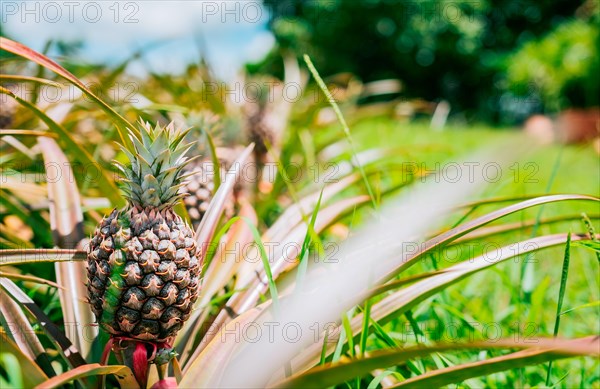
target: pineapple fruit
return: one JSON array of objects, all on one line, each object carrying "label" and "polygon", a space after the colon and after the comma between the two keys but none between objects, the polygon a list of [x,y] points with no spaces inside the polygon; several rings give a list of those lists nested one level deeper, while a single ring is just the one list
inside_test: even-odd
[{"label": "pineapple fruit", "polygon": [[[194,228],[197,229],[205,214],[214,195],[215,185],[215,166],[211,158],[203,158],[190,163],[186,168],[186,172],[190,178],[181,186],[180,193],[190,194],[183,201]],[[232,166],[240,151],[233,148],[217,148],[217,154],[219,161],[219,172],[222,181],[226,179],[227,172]],[[227,198],[224,209],[224,215],[226,219],[232,218],[235,211],[236,198],[239,193],[240,185],[236,183],[233,194]]]},{"label": "pineapple fruit", "polygon": [[165,128],[158,126],[152,128],[147,122],[140,127],[141,138],[129,131],[133,146],[133,151],[121,146],[130,161],[126,164],[115,163],[124,177],[123,188],[128,203],[124,210],[114,210],[100,222],[88,246],[88,295],[90,304],[100,326],[114,337],[156,343],[169,343],[189,316],[193,305],[197,298],[201,265],[193,231],[180,216],[174,212],[173,207],[185,194],[180,192],[186,166],[190,160],[183,156],[192,146],[182,142],[188,131],[176,131],[171,124]]}]

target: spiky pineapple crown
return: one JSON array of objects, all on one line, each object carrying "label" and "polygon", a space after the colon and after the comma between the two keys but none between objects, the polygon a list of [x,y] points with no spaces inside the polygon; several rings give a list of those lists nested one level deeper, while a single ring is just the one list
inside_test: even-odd
[{"label": "spiky pineapple crown", "polygon": [[148,123],[141,122],[139,129],[139,135],[129,128],[128,132],[133,148],[124,145],[120,145],[130,162],[125,165],[115,161],[115,166],[120,170],[123,176],[122,181],[122,188],[129,203],[130,207],[139,206],[143,208],[151,207],[160,210],[174,206],[178,200],[187,194],[177,193],[185,177],[182,169],[192,160],[185,157],[186,152],[191,148],[194,142],[186,143],[182,142],[190,129],[182,130],[175,130],[173,122],[164,128],[157,124],[154,128]]}]

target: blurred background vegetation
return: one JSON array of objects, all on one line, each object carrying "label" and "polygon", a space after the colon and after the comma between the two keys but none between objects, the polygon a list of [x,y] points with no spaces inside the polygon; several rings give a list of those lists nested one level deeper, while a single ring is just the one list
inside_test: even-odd
[{"label": "blurred background vegetation", "polygon": [[397,77],[403,83],[402,96],[423,98],[427,100],[447,100],[456,112],[468,119],[498,124],[518,124],[534,113],[553,112],[570,107],[598,106],[600,93],[598,84],[600,39],[599,34],[599,3],[595,0],[480,0],[428,0],[424,1],[384,0],[322,1],[304,0],[290,1],[266,0],[265,4],[274,14],[269,26],[278,44],[264,60],[246,67],[253,73],[267,72],[281,77],[283,69],[280,50],[310,54],[324,76],[347,71],[365,82]]},{"label": "blurred background vegetation", "polygon": [[[597,76],[600,72],[600,3],[596,0],[430,0],[418,1],[396,0],[266,0],[254,3],[262,5],[261,22],[251,22],[268,30],[273,39],[267,39],[261,49],[272,47],[267,55],[257,61],[250,60],[245,66],[246,75],[267,75],[284,80],[283,54],[293,54],[300,59],[304,53],[309,54],[324,77],[339,76],[338,81],[350,77],[364,84],[379,80],[394,79],[400,82],[398,87],[374,98],[381,100],[411,101],[416,98],[435,103],[446,100],[451,108],[450,118],[460,123],[485,123],[495,126],[513,126],[522,124],[534,114],[557,114],[565,110],[598,107],[600,103],[600,84]],[[70,71],[79,66],[91,71],[94,67],[81,52],[87,43],[81,40],[56,38],[51,51],[71,62]],[[147,66],[152,52],[167,41],[162,38],[138,48],[126,65],[138,59]],[[10,23],[0,34],[14,39]],[[200,32],[197,41],[210,41],[213,35]],[[201,57],[210,55],[201,48],[206,43],[198,42]],[[239,45],[248,45],[255,31]],[[196,25],[201,26],[206,20],[203,15]],[[1,57],[11,56],[4,52]]]}]

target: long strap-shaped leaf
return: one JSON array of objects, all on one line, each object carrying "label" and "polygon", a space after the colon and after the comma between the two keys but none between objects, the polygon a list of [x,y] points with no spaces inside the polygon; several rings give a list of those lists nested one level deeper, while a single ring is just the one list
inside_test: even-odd
[{"label": "long strap-shaped leaf", "polygon": [[4,291],[8,293],[11,297],[30,312],[38,321],[42,327],[57,344],[61,352],[69,362],[72,367],[77,367],[86,364],[85,360],[81,355],[78,350],[65,335],[44,313],[22,290],[11,281],[5,278],[0,278],[0,285]]},{"label": "long strap-shaped leaf", "polygon": [[531,194],[514,196],[504,196],[488,198],[472,201],[467,202],[463,204],[458,205],[457,208],[475,208],[483,206],[498,204],[507,202],[512,203],[519,201],[523,201],[537,198],[548,194],[546,193],[535,193]]},{"label": "long strap-shaped leaf", "polygon": [[0,318],[0,322],[4,328],[8,337],[9,335],[26,357],[32,361],[35,365],[40,367],[47,376],[51,377],[56,375],[56,374],[50,363],[49,358],[35,332],[22,310],[15,301],[5,296],[0,299],[0,311],[2,314]]},{"label": "long strap-shaped leaf", "polygon": [[[33,104],[19,97],[7,89],[0,87],[0,92],[8,95],[15,99],[21,104],[29,109],[45,123],[49,129],[59,135],[61,140],[73,151],[79,161],[84,164],[86,170],[94,167],[99,169],[99,165],[87,151],[73,139],[69,132]],[[96,175],[99,187],[104,189],[105,194],[109,197],[115,206],[120,206],[124,205],[124,200],[118,193],[118,188],[107,172],[102,169],[101,174]]]},{"label": "long strap-shaped leaf", "polygon": [[53,138],[58,138],[58,135],[44,130],[34,130],[14,129],[4,129],[0,130],[0,136],[18,135],[35,136],[45,136]]},{"label": "long strap-shaped leaf", "polygon": [[[47,181],[49,201],[50,221],[56,246],[68,249],[76,248],[85,235],[83,231],[83,217],[79,193],[70,164],[65,155],[53,139],[40,136],[38,140],[46,165],[58,167],[59,176]],[[85,285],[86,279],[86,268],[84,262],[58,262],[54,264],[58,284],[63,286],[67,289],[59,290],[59,294],[65,327],[75,325],[75,333],[72,337],[73,342],[83,355],[87,355],[91,347],[91,340],[98,334],[98,327],[89,325],[95,323],[95,319],[89,306],[86,302],[87,292]],[[84,337],[83,327],[89,329]],[[46,174],[57,174],[54,172]]]},{"label": "long strap-shaped leaf", "polygon": [[[567,234],[553,234],[534,238],[505,246],[446,269],[439,275],[425,279],[385,297],[372,308],[371,314],[374,320],[385,323],[393,316],[403,313],[418,303],[448,286],[457,282],[475,273],[488,268],[506,260],[521,255],[539,250],[543,248],[564,244],[567,239]],[[586,234],[573,234],[571,240],[573,241],[590,240]]]},{"label": "long strap-shaped leaf", "polygon": [[[289,258],[289,253],[284,251],[286,247],[299,248],[307,232],[308,227],[302,223],[292,230],[289,235],[281,241],[275,241],[279,245],[273,252],[273,258],[270,258],[271,266],[271,272],[274,278],[278,277],[284,270],[288,270],[292,267],[296,266],[298,262],[293,258]],[[261,294],[265,293],[267,289],[267,279],[263,266],[258,266],[258,261],[254,270],[255,276],[251,285],[240,285],[239,288],[249,288],[246,292],[235,295],[228,301],[227,305],[234,312],[240,313],[254,306],[259,299]],[[368,196],[359,196],[357,197],[341,200],[331,205],[319,212],[315,224],[315,232],[319,233],[346,211],[358,205],[363,204],[369,200]]]},{"label": "long strap-shaped leaf", "polygon": [[50,70],[64,78],[70,82],[78,88],[97,104],[123,128],[128,128],[135,132],[137,128],[119,114],[105,102],[97,96],[81,81],[77,77],[43,54],[39,53],[20,43],[11,40],[4,37],[0,37],[0,49],[5,50],[19,56],[30,60]]},{"label": "long strap-shaped leaf", "polygon": [[8,353],[16,356],[21,369],[22,383],[25,387],[32,387],[48,379],[48,378],[36,363],[23,352],[23,349],[10,339],[6,333],[0,333],[0,342],[2,345],[1,349],[3,353]]},{"label": "long strap-shaped leaf", "polygon": [[402,388],[406,389],[411,388],[417,389],[427,387],[440,387],[448,384],[460,382],[470,378],[487,375],[506,370],[519,368],[530,365],[535,365],[549,361],[568,357],[572,356],[571,352],[577,350],[581,347],[595,346],[595,353],[598,353],[598,337],[587,337],[589,338],[576,339],[569,342],[574,349],[564,350],[559,347],[543,347],[519,351],[514,353],[471,363],[462,364],[432,371],[409,379],[390,388]]},{"label": "long strap-shaped leaf", "polygon": [[51,80],[43,78],[30,76],[18,75],[14,75],[0,74],[0,80],[8,82],[20,82],[18,83],[27,82],[31,82],[36,83],[53,86],[59,88],[61,87],[61,84]]},{"label": "long strap-shaped leaf", "polygon": [[[481,180],[470,180],[457,167],[457,173],[462,177],[460,182],[445,182],[440,185],[431,181],[406,192],[366,224],[343,245],[335,256],[340,259],[334,263],[313,266],[306,276],[303,291],[295,294],[282,308],[277,319],[279,323],[295,323],[296,328],[301,327],[295,342],[290,342],[278,331],[272,339],[262,338],[253,343],[243,342],[235,358],[225,369],[223,386],[264,386],[281,365],[262,364],[258,361],[274,357],[284,364],[315,341],[310,335],[310,328],[315,328],[315,323],[322,325],[337,320],[343,313],[361,302],[361,296],[354,291],[366,291],[398,264],[397,252],[406,252],[402,242],[413,242],[415,236],[421,236],[438,225],[456,204],[482,187]],[[473,157],[479,160],[496,160],[494,151],[488,150]],[[348,293],[348,285],[352,285],[353,293]],[[398,223],[403,219],[411,222]]]},{"label": "long strap-shaped leaf", "polygon": [[[252,234],[244,220],[236,220],[228,232],[224,243],[219,242],[218,250],[203,276],[203,281],[198,300],[190,318],[184,325],[178,336],[176,345],[180,354],[179,360],[184,364],[191,353],[191,346],[199,332],[203,323],[202,318],[208,315],[207,308],[212,297],[226,285],[232,278],[241,262],[242,250],[254,240]],[[252,206],[242,198],[241,203],[240,216],[246,218],[255,225],[257,224],[257,216]]]},{"label": "long strap-shaped leaf", "polygon": [[[286,209],[264,235],[263,239],[267,241],[269,240],[278,241],[284,238],[290,231],[302,221],[303,217],[311,213],[321,194],[321,189],[319,188]],[[322,190],[322,202],[325,203],[336,194],[350,186],[361,177],[357,174],[351,174],[336,182],[328,185]]]},{"label": "long strap-shaped leaf", "polygon": [[76,261],[83,261],[87,259],[86,252],[81,250],[67,249],[5,249],[0,251],[0,266],[11,265],[13,266],[22,264],[42,262],[53,262]]},{"label": "long strap-shaped leaf", "polygon": [[56,246],[67,249],[73,249],[84,238],[83,225],[83,215],[81,209],[81,202],[79,193],[70,163],[54,139],[46,137],[39,137],[38,142],[44,159],[46,171],[49,202],[50,223],[54,241]]},{"label": "long strap-shaped leaf", "polygon": [[464,223],[441,234],[427,241],[423,244],[419,246],[418,250],[407,258],[402,258],[397,262],[401,264],[392,269],[384,278],[375,283],[382,283],[389,280],[398,274],[415,264],[420,257],[429,252],[440,247],[445,244],[459,238],[480,227],[501,218],[519,211],[535,206],[556,202],[573,200],[598,202],[600,199],[592,196],[573,194],[560,194],[554,195],[542,196],[505,207]]},{"label": "long strap-shaped leaf", "polygon": [[[309,219],[306,219],[306,223],[297,223],[294,227],[289,229],[284,235],[274,237],[269,234],[270,230],[263,234],[262,238],[263,242],[267,242],[276,246],[270,249],[270,268],[276,278],[282,271],[288,270],[297,264],[294,258],[288,258],[290,253],[286,253],[286,248],[300,248],[308,228]],[[315,232],[319,233],[326,227],[335,221],[344,214],[365,203],[365,196],[363,195],[337,201],[327,207],[324,207],[318,214]],[[236,288],[240,289],[249,287],[251,289],[262,281],[266,282],[264,265],[259,261],[243,261],[236,282]],[[307,217],[312,217],[312,211],[307,213]]]},{"label": "long strap-shaped leaf", "polygon": [[[205,281],[202,286],[202,290],[200,293],[198,307],[204,307],[209,303],[210,299],[215,294],[228,283],[236,272],[237,267],[241,264],[242,254],[247,245],[253,242],[253,236],[251,231],[244,220],[238,220],[231,226],[224,244],[219,244],[217,251],[213,260],[207,269],[204,275]],[[257,216],[252,206],[247,202],[242,200],[239,216],[245,218],[255,226],[258,225]]]},{"label": "long strap-shaped leaf", "polygon": [[[436,275],[432,275],[421,281],[417,282],[386,297],[372,306],[370,313],[372,320],[379,322],[385,322],[403,313],[420,302],[448,286],[468,276],[519,255],[549,247],[564,244],[566,240],[567,234],[560,234],[556,235],[543,236],[513,244],[488,252],[487,255],[480,256],[440,271]],[[293,361],[295,371],[306,369],[318,363],[322,347],[321,342],[316,342],[300,353]],[[363,317],[361,313],[351,320],[352,333],[354,337],[360,336],[362,331]],[[338,335],[330,336],[326,352],[328,356],[333,352]],[[583,235],[572,235],[572,241],[586,240],[590,238]],[[342,330],[341,326],[329,333],[340,334]]]},{"label": "long strap-shaped leaf", "polygon": [[342,127],[347,140],[348,140],[353,158],[356,163],[372,203],[374,209],[377,209],[377,203],[369,181],[362,165],[355,157],[357,153],[354,141],[346,121],[338,105],[314,66],[310,58],[307,54],[304,54],[304,60],[314,78],[324,94],[335,113]]},{"label": "long strap-shaped leaf", "polygon": [[207,347],[185,367],[184,372],[183,380],[179,383],[182,388],[201,387],[213,388],[220,380],[223,373],[222,367],[230,360],[240,341],[241,333],[240,328],[246,328],[254,322],[264,311],[270,305],[270,301],[260,306],[256,307],[240,316],[223,328],[218,331],[217,335]]},{"label": "long strap-shaped leaf", "polygon": [[34,276],[15,273],[9,273],[0,271],[0,277],[8,278],[12,280],[19,280],[29,282],[37,283],[43,285],[47,285],[59,289],[64,289],[63,287],[52,281],[39,277]]},{"label": "long strap-shaped leaf", "polygon": [[223,212],[225,202],[232,192],[236,181],[241,174],[246,162],[254,148],[254,144],[247,146],[236,160],[231,168],[228,172],[226,178],[222,183],[212,199],[208,208],[196,232],[196,241],[200,247],[199,257],[203,260],[209,245],[216,230],[217,225]]},{"label": "long strap-shaped leaf", "polygon": [[[219,329],[232,320],[235,316],[243,313],[255,306],[260,298],[261,294],[264,294],[269,286],[267,273],[262,268],[256,270],[256,281],[251,284],[246,291],[234,294],[228,301],[224,309],[221,310],[212,324],[213,328]],[[368,196],[358,196],[358,197],[342,200],[326,208],[317,215],[315,226],[315,232],[319,233],[342,213],[346,210],[369,200]],[[301,224],[294,229],[282,242],[277,242],[281,248],[290,247],[300,247],[308,228],[306,225]],[[289,253],[285,253],[283,249],[275,250],[274,258],[268,258],[273,262],[271,266],[271,275],[275,278],[290,265]],[[216,334],[216,330],[206,334],[206,335],[190,359],[193,360],[198,354],[213,338]],[[294,266],[297,265],[297,261],[293,261]]]},{"label": "long strap-shaped leaf", "polygon": [[[486,238],[499,234],[516,231],[534,225],[535,220],[531,219],[526,221],[483,227],[476,230],[455,240],[448,245],[450,247],[477,239]],[[445,271],[439,271],[435,272],[423,273],[395,281],[391,281],[373,289],[368,295],[373,296],[388,291],[393,290],[413,282],[439,274]],[[581,214],[567,215],[541,219],[540,223],[544,225],[573,220],[581,220]],[[589,218],[595,220],[600,218],[600,215],[591,215]]]},{"label": "long strap-shaped leaf", "polygon": [[[462,243],[492,236],[516,231],[534,226],[536,223],[536,219],[529,219],[529,220],[490,226],[486,226],[478,229],[453,241],[452,244]],[[568,221],[577,220],[581,220],[581,213],[565,215],[539,219],[538,223],[541,225],[548,225]],[[600,214],[588,215],[593,220],[600,219]]]},{"label": "long strap-shaped leaf", "polygon": [[77,379],[93,376],[102,376],[111,374],[115,375],[117,379],[120,383],[122,388],[130,388],[132,389],[139,388],[134,376],[129,367],[123,365],[105,366],[95,363],[93,364],[87,364],[68,371],[58,376],[54,377],[35,387],[35,389],[51,389],[61,387],[66,384]]},{"label": "long strap-shaped leaf", "polygon": [[[504,349],[509,348],[528,349],[529,353],[521,354],[521,358],[532,355],[541,354],[548,358],[560,358],[584,355],[600,355],[599,349],[600,343],[597,337],[589,337],[580,339],[570,340],[536,339],[538,341],[529,343],[510,339],[502,339],[491,342],[456,343],[442,344],[431,347],[416,347],[401,349],[395,349],[375,352],[364,358],[319,366],[305,373],[299,374],[279,382],[271,387],[281,388],[329,387],[366,374],[377,368],[395,365],[412,359],[429,355],[435,352],[446,351],[452,351],[464,349]],[[527,364],[535,364],[540,362],[540,358],[531,358]],[[500,365],[501,370],[510,369],[510,364]],[[431,386],[418,386],[422,387],[437,387],[436,383]],[[527,358],[520,361],[527,362]],[[461,366],[455,366],[457,370]]]}]

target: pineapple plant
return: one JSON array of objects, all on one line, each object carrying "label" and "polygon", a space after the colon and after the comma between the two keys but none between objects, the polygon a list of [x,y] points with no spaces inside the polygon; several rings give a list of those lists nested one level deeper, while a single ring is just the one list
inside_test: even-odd
[{"label": "pineapple plant", "polygon": [[148,342],[155,350],[169,349],[173,339],[187,318],[197,297],[201,265],[192,228],[172,209],[185,194],[180,192],[184,169],[190,160],[183,156],[193,145],[182,142],[188,131],[176,131],[171,124],[165,128],[158,125],[153,128],[146,122],[140,129],[141,138],[130,130],[129,135],[133,145],[133,150],[120,146],[130,161],[126,164],[114,163],[122,173],[123,190],[128,203],[124,210],[114,209],[97,227],[88,247],[87,253],[89,302],[100,326],[114,338],[133,342],[137,350]]},{"label": "pineapple plant", "polygon": [[[186,117],[179,115],[172,116],[173,121],[191,124],[195,128],[188,133],[187,137],[191,141],[196,141],[196,147],[192,150],[193,154],[201,157],[190,162],[184,169],[185,174],[189,176],[180,189],[180,193],[186,194],[183,202],[194,229],[197,230],[206,213],[218,187],[219,183],[227,179],[227,173],[244,148],[238,144],[240,140],[225,133],[227,124],[221,116],[206,110],[192,112]],[[223,214],[226,220],[231,219],[234,215],[239,197],[243,191],[247,196],[250,189],[241,179],[236,179],[233,193],[228,196],[225,202]],[[215,148],[214,143],[223,145]]]},{"label": "pineapple plant", "polygon": [[[195,160],[186,167],[186,171],[189,175],[189,179],[183,183],[179,193],[188,194],[183,201],[191,221],[194,229],[198,228],[207,210],[214,195],[215,188],[216,166],[211,158],[207,157]],[[240,151],[234,148],[223,147],[216,150],[219,163],[219,173],[222,180],[228,172]],[[241,183],[237,182],[234,188],[234,192],[227,199],[225,203],[224,215],[227,220],[234,216],[236,199],[239,195],[241,190]]]},{"label": "pineapple plant", "polygon": [[[265,80],[259,79],[256,83],[260,88],[254,91],[255,95],[251,95],[243,108],[245,116],[245,126],[249,141],[255,143],[255,153],[259,163],[266,163],[268,160],[268,147],[274,147],[277,151],[281,146],[282,134],[286,124],[288,114],[281,115],[281,106],[286,106],[285,101],[275,100],[270,97],[273,95],[278,97],[283,96],[283,88],[281,84],[269,79]],[[273,90],[269,90],[268,86],[272,86]]]},{"label": "pineapple plant", "polygon": [[244,129],[248,142],[255,144],[254,157],[257,171],[255,173],[258,179],[258,191],[266,193],[271,191],[276,177],[265,166],[278,164],[284,141],[284,134],[287,127],[291,109],[290,101],[286,98],[284,84],[271,78],[260,78],[250,83],[259,87],[251,89],[249,97],[243,106],[242,110],[244,118]]}]

